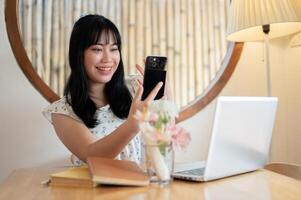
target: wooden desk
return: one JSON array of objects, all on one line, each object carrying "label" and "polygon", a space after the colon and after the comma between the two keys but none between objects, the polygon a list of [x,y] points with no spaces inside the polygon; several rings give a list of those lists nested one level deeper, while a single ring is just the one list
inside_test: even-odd
[{"label": "wooden desk", "polygon": [[145,187],[122,187],[102,186],[94,188],[50,187],[44,186],[40,183],[46,179],[50,173],[63,170],[63,168],[57,169],[34,168],[32,169],[23,169],[15,170],[4,182],[0,184],[0,200],[51,200],[79,200],[118,199],[122,200],[124,199],[137,200],[149,199],[154,200],[167,199],[165,200],[173,199],[178,200],[203,199],[210,200],[229,199],[246,200],[250,199],[255,200],[269,200],[274,199],[285,200],[301,200],[301,181],[296,180],[270,171],[262,170],[215,181],[204,183],[199,183],[180,181],[175,180],[169,187],[162,188],[152,185]]}]

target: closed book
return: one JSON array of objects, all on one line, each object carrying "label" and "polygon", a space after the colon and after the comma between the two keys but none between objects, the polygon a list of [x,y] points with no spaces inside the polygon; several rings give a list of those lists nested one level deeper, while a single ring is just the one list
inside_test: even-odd
[{"label": "closed book", "polygon": [[92,178],[92,182],[99,184],[119,185],[130,186],[145,186],[149,184],[149,179],[146,173],[143,172],[137,163],[131,161],[123,160],[116,160],[98,157],[88,157],[87,162]]},{"label": "closed book", "polygon": [[96,185],[92,180],[91,177],[88,167],[89,166],[83,166],[81,167],[75,167],[69,168],[63,171],[51,174],[50,177],[50,183],[48,183],[52,186],[63,186],[82,187],[92,187]]}]

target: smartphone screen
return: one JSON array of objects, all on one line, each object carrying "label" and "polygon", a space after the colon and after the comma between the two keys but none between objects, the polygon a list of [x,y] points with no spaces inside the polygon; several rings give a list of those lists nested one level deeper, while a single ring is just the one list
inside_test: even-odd
[{"label": "smartphone screen", "polygon": [[166,69],[167,57],[159,56],[148,56],[146,59],[144,74],[143,88],[144,88],[142,96],[142,100],[144,100],[158,83],[162,80],[163,84],[156,96],[155,99],[159,99],[163,97],[164,93],[165,84],[166,76]]}]

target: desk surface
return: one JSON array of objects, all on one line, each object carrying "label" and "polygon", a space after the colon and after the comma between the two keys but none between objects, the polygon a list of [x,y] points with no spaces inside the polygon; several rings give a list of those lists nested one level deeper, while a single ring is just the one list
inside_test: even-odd
[{"label": "desk surface", "polygon": [[124,187],[102,186],[95,188],[50,187],[44,186],[40,183],[46,179],[50,173],[64,170],[64,168],[49,169],[41,168],[33,168],[29,169],[19,169],[14,171],[4,182],[0,184],[0,200],[19,200],[17,199],[28,200],[42,199],[45,200],[58,200],[81,199],[89,200],[104,199],[127,199],[136,200],[151,199],[155,200],[166,199],[173,199],[177,200],[190,199],[204,199],[208,200],[217,199],[239,199],[249,200],[247,199],[266,200],[275,199],[284,200],[301,199],[301,181],[296,180],[276,173],[264,170],[260,170],[253,172],[205,183],[200,183],[181,181],[175,180],[170,186],[163,188],[157,186],[151,185],[147,187]]}]

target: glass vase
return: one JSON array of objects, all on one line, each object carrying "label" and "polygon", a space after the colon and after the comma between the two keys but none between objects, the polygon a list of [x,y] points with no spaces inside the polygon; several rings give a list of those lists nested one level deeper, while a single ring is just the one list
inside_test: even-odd
[{"label": "glass vase", "polygon": [[172,176],[174,165],[174,152],[171,145],[162,144],[158,144],[156,145],[145,145],[143,146],[144,152],[144,158],[145,162],[144,165],[146,169],[145,169],[149,177],[151,183],[155,183],[161,186],[167,185],[171,183],[172,181]]}]

